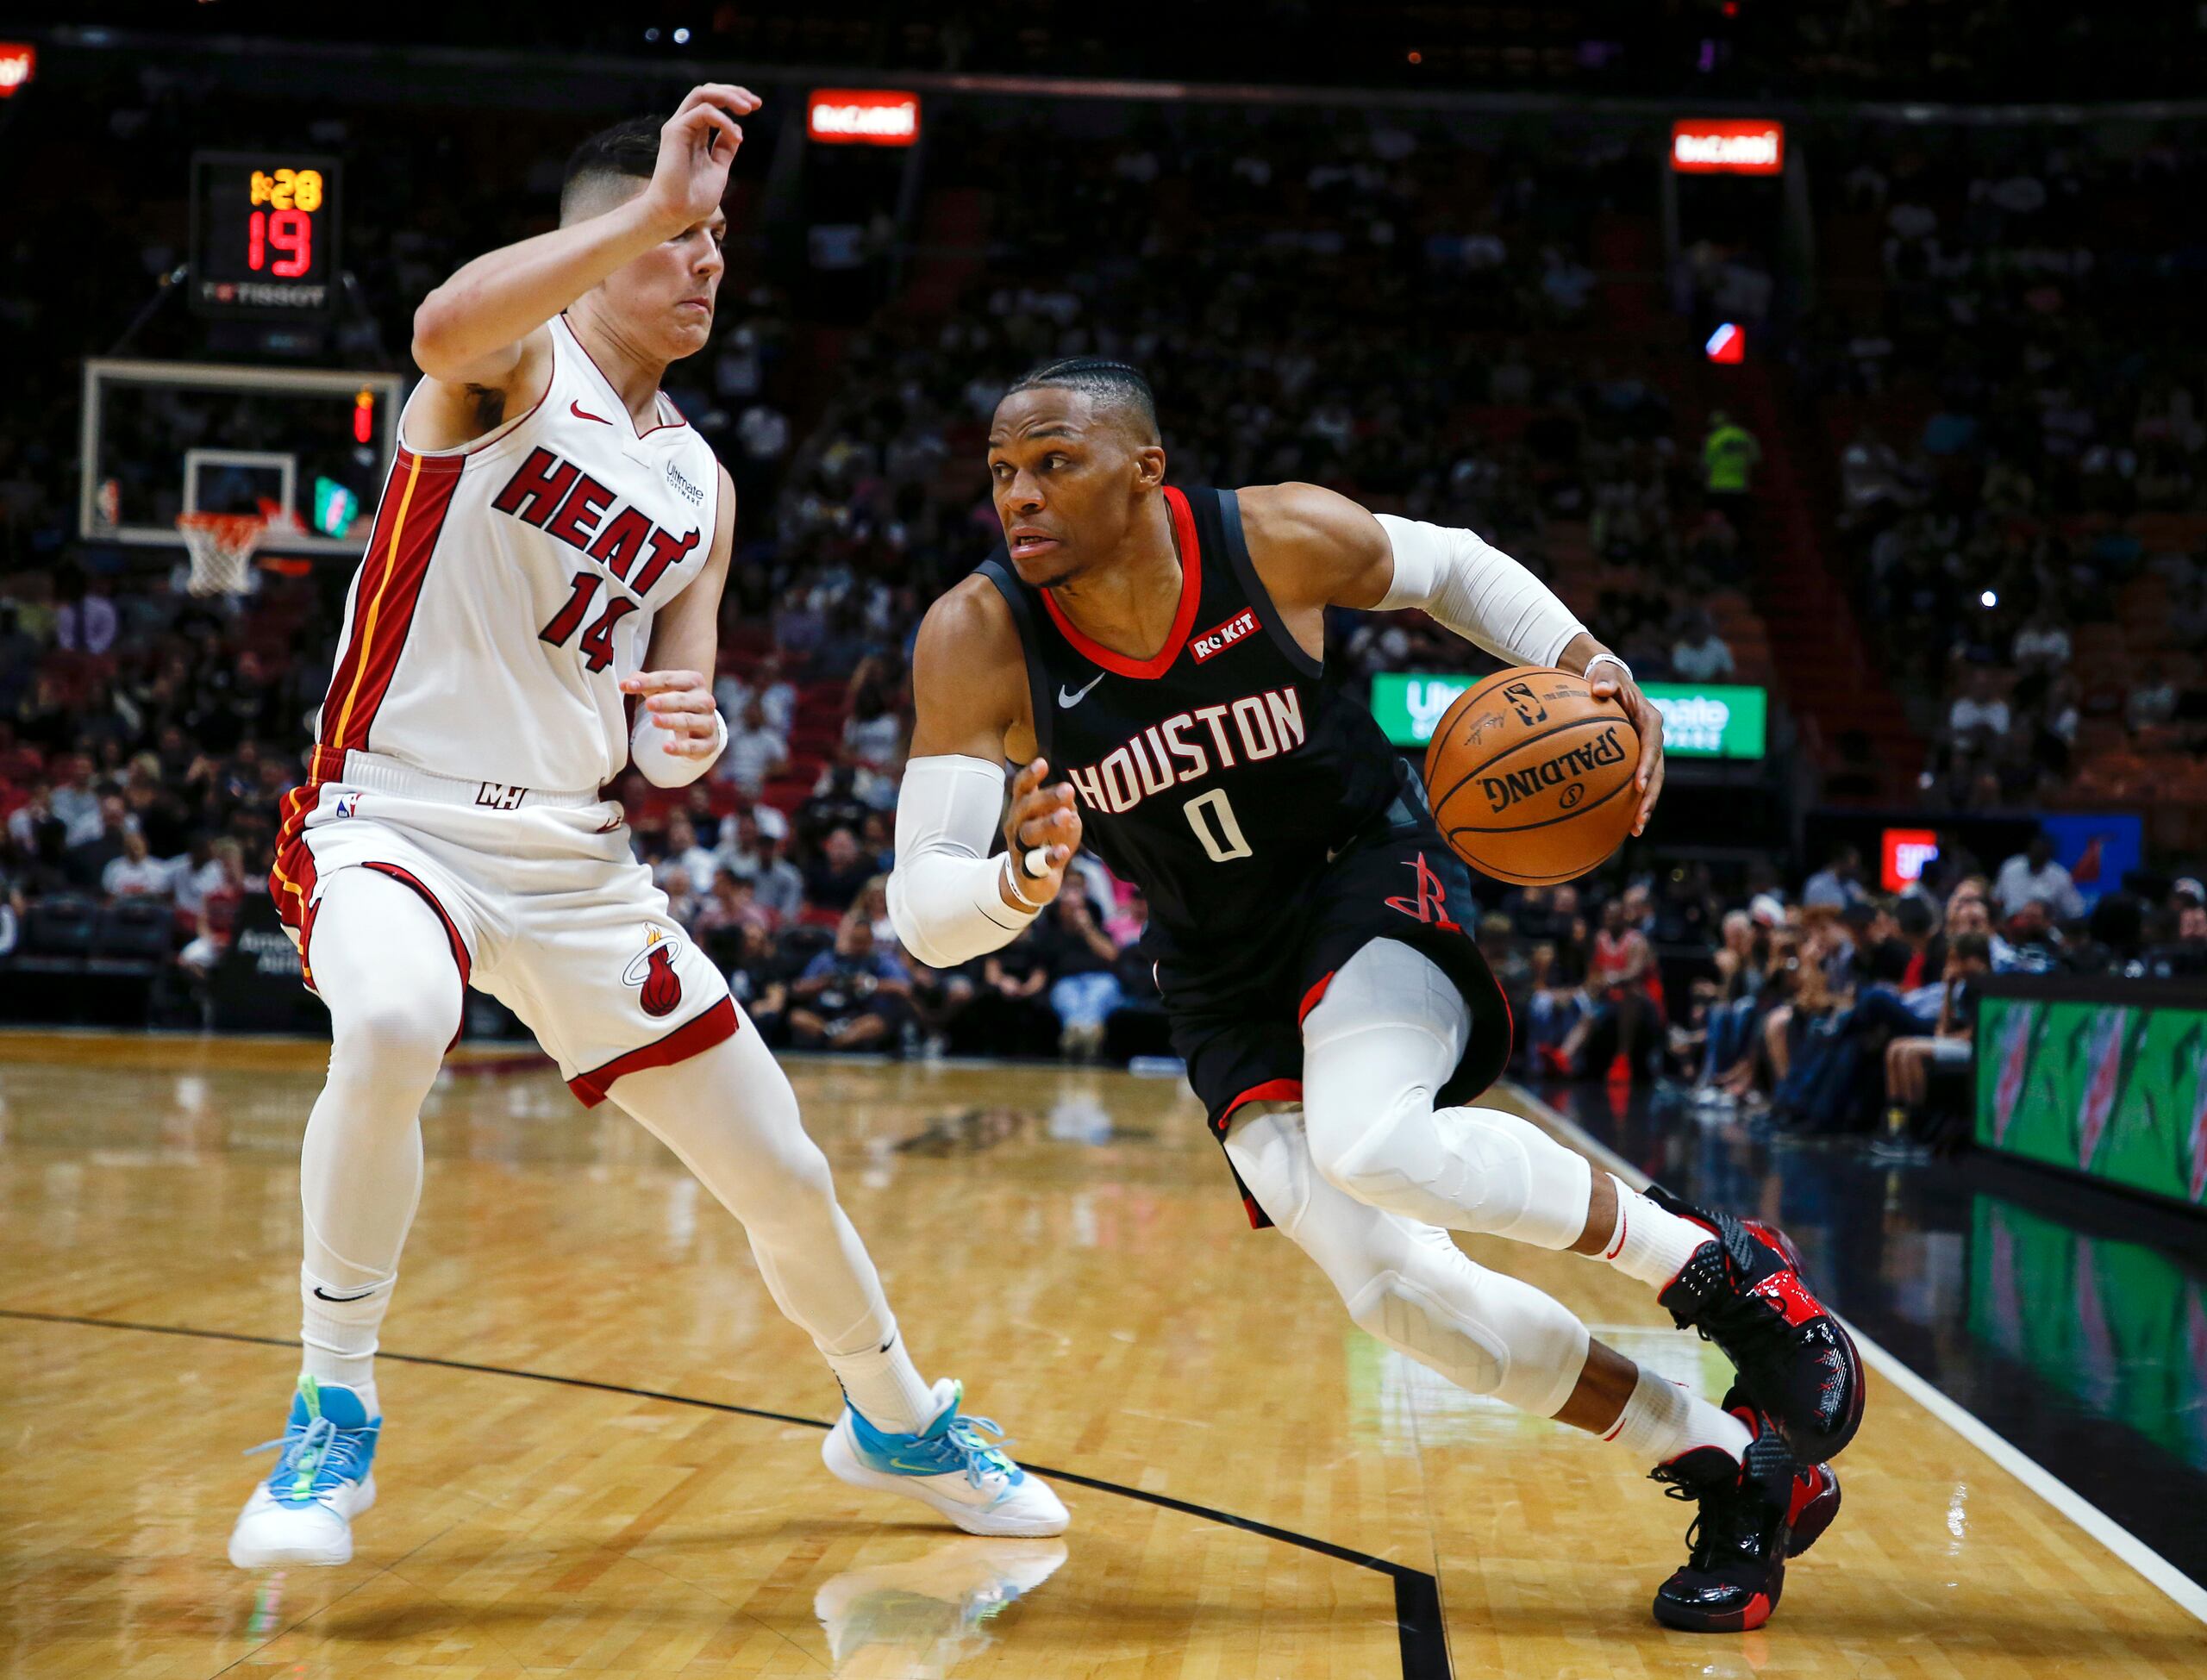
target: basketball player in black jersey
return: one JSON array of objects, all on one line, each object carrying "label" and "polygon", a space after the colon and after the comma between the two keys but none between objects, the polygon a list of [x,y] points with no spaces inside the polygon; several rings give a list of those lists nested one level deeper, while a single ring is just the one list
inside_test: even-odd
[{"label": "basketball player in black jersey", "polygon": [[[1660,792],[1660,721],[1623,665],[1522,567],[1469,534],[1372,514],[1322,487],[1294,484],[1226,490],[1170,487],[1147,382],[1126,364],[1082,359],[1044,366],[1016,384],[995,412],[988,463],[1007,546],[930,609],[916,648],[916,722],[899,809],[890,909],[903,940],[923,961],[948,966],[1009,942],[1062,888],[1072,852],[1084,842],[1148,895],[1150,947],[1175,1041],[1257,1224],[1277,1224],[1323,1268],[1361,1327],[1461,1385],[1621,1443],[1700,1511],[1689,1560],[1657,1593],[1655,1614],[1672,1627],[1730,1632],[1760,1626],[1779,1598],[1785,1558],[1805,1548],[1836,1512],[1839,1485],[1826,1465],[1859,1427],[1864,1382],[1852,1340],[1803,1284],[1792,1246],[1775,1230],[1628,1188],[1517,1116],[1469,1104],[1504,1069],[1510,1042],[1507,1007],[1469,934],[1473,884],[1434,826],[1419,783],[1361,706],[1325,679],[1323,610],[1415,607],[1512,662],[1565,667],[1621,698],[1642,736],[1641,827]],[[1594,1341],[1567,1308],[1520,1281],[1472,1265],[1448,1231],[1486,1233],[1600,1258],[1651,1285],[1677,1320],[1714,1339],[1740,1370],[1735,1390],[1715,1406]]]}]

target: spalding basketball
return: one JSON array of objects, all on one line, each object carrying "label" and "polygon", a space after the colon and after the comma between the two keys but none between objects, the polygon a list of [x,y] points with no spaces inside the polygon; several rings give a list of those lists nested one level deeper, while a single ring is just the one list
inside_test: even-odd
[{"label": "spalding basketball", "polygon": [[1467,863],[1496,878],[1520,885],[1544,885],[1571,880],[1597,867],[1616,850],[1629,831],[1640,802],[1633,783],[1639,762],[1639,739],[1618,699],[1595,700],[1585,678],[1548,668],[1518,667],[1496,673],[1457,698],[1437,725],[1425,755],[1424,779],[1437,823],[1450,845]]}]

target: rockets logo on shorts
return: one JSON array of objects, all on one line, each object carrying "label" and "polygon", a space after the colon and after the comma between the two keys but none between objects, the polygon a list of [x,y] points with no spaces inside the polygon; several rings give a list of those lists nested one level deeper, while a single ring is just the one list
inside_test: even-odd
[{"label": "rockets logo on shorts", "polygon": [[680,977],[672,965],[682,945],[679,937],[647,925],[645,947],[623,969],[623,984],[641,989],[641,1002],[645,1013],[654,1017],[665,1017],[679,1006],[683,993]]}]

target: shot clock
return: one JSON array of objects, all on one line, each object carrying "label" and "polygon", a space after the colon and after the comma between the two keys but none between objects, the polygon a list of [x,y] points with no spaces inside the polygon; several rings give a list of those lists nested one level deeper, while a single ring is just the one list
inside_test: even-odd
[{"label": "shot clock", "polygon": [[189,299],[196,312],[211,315],[266,318],[322,316],[333,311],[337,290],[341,164],[336,159],[278,150],[265,152],[198,152],[192,157],[192,220]]}]

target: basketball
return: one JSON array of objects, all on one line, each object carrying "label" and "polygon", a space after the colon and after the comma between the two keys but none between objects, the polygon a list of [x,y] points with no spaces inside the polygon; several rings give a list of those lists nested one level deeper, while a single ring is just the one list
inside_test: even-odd
[{"label": "basketball", "polygon": [[1469,864],[1493,877],[1518,885],[1547,885],[1570,880],[1597,868],[1615,852],[1629,831],[1638,805],[1634,783],[1639,759],[1639,739],[1617,699],[1596,700],[1585,678],[1553,669],[1527,666],[1497,672],[1457,698],[1443,715],[1428,746],[1422,773],[1436,821],[1452,848]]}]

